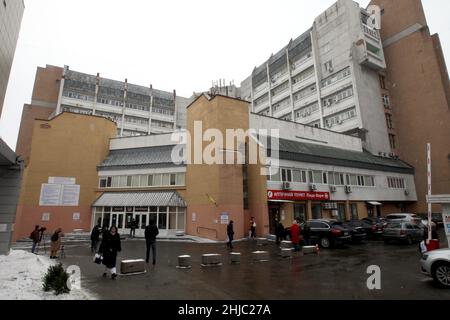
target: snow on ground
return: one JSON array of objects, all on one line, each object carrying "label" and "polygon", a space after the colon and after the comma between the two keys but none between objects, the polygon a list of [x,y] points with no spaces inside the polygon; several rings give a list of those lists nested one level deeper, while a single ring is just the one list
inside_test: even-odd
[{"label": "snow on ground", "polygon": [[57,296],[52,292],[43,292],[43,279],[49,267],[57,263],[49,259],[49,257],[36,255],[29,252],[18,250],[12,250],[8,256],[0,255],[0,300],[91,300],[96,298],[94,296],[82,289],[80,290],[72,289],[70,293]]}]

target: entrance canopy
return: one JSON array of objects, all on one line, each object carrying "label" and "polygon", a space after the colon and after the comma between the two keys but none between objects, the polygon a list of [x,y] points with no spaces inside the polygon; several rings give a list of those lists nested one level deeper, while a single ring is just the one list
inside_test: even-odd
[{"label": "entrance canopy", "polygon": [[373,202],[367,202],[370,204],[374,206],[380,206],[383,204],[379,202],[371,201]]},{"label": "entrance canopy", "polygon": [[187,207],[186,203],[182,197],[175,191],[160,192],[127,192],[117,193],[113,192],[104,193],[93,203],[92,207],[113,207],[132,206],[136,207],[155,206],[180,207]]}]

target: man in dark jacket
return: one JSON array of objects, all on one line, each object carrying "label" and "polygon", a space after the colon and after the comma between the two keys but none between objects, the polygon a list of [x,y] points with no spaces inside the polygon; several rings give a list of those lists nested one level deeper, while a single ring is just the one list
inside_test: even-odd
[{"label": "man in dark jacket", "polygon": [[276,220],[275,235],[276,233],[276,244],[279,245],[281,241],[285,240],[285,229],[283,225],[280,221]]},{"label": "man in dark jacket", "polygon": [[116,261],[118,252],[121,252],[121,243],[120,236],[117,231],[117,228],[113,225],[107,233],[104,233],[102,241],[100,245],[99,252],[103,257],[102,263],[105,265],[105,272],[103,273],[103,277],[107,277],[107,271],[109,270],[111,274],[111,278],[114,280],[117,276],[116,269]]},{"label": "man in dark jacket", "polygon": [[228,239],[227,246],[231,249],[233,249],[232,243],[234,235],[233,220],[231,220],[227,226],[227,231]]},{"label": "man in dark jacket", "polygon": [[137,226],[137,223],[135,219],[133,218],[130,223],[130,238],[134,238],[135,236],[135,230]]},{"label": "man in dark jacket", "polygon": [[31,252],[34,253],[37,245],[40,241],[41,239],[40,233],[40,229],[39,225],[36,225],[34,231],[30,234],[30,238],[33,242],[32,248]]},{"label": "man in dark jacket", "polygon": [[149,263],[150,254],[150,250],[152,250],[153,264],[154,266],[156,263],[156,238],[159,233],[159,231],[154,220],[150,220],[150,225],[146,226],[145,230],[146,248],[146,262]]},{"label": "man in dark jacket", "polygon": [[102,230],[100,223],[99,223],[92,229],[91,236],[91,250],[93,253],[97,251],[97,249],[100,237]]}]

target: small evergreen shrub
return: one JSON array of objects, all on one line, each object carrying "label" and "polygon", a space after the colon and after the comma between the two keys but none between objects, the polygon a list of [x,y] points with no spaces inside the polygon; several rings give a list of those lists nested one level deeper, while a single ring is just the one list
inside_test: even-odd
[{"label": "small evergreen shrub", "polygon": [[45,292],[48,292],[54,290],[55,294],[58,295],[71,292],[67,285],[67,280],[69,279],[69,275],[65,271],[61,263],[54,266],[50,266],[43,280],[43,288]]}]

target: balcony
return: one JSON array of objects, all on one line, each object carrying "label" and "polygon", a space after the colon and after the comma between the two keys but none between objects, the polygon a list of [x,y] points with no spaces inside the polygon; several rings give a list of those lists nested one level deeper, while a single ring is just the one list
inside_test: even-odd
[{"label": "balcony", "polygon": [[62,104],[75,107],[79,107],[89,109],[93,109],[93,102],[91,101],[82,100],[63,96],[61,101],[61,105]]},{"label": "balcony", "polygon": [[293,85],[293,92],[296,92],[303,88],[305,88],[315,83],[316,82],[316,78],[314,73],[308,77],[294,84]]},{"label": "balcony", "polygon": [[290,96],[291,91],[289,87],[289,86],[287,87],[281,91],[277,93],[278,94],[272,96],[272,105],[273,105],[278,102],[281,101],[286,98]]},{"label": "balcony", "polygon": [[334,92],[337,92],[348,87],[352,86],[352,77],[346,77],[331,84],[321,89],[321,94],[322,98],[324,98],[330,95]]},{"label": "balcony", "polygon": [[340,102],[335,103],[330,106],[323,106],[323,111],[324,117],[334,114],[352,107],[355,105],[355,101],[354,96],[348,98],[338,101]]},{"label": "balcony", "polygon": [[143,118],[148,118],[149,116],[149,111],[135,109],[127,108],[125,110],[125,114],[127,115],[140,117]]},{"label": "balcony", "polygon": [[314,65],[314,61],[311,54],[311,56],[309,58],[300,60],[293,63],[292,62],[291,69],[291,76],[294,76],[305,70]]},{"label": "balcony", "polygon": [[369,37],[374,39],[375,41],[379,42],[380,40],[380,36],[378,30],[372,28],[365,24],[362,24],[362,28],[364,32],[365,35]]},{"label": "balcony", "polygon": [[295,101],[294,102],[294,108],[297,109],[313,103],[317,101],[317,91],[315,91],[311,93],[307,95],[306,95],[299,99]]},{"label": "balcony", "polygon": [[[175,120],[174,116],[167,115],[165,114],[157,113],[153,112],[151,115],[152,119],[159,120],[167,122],[174,122]],[[147,112],[147,116],[148,118],[148,114]]]},{"label": "balcony", "polygon": [[253,99],[255,100],[260,97],[267,92],[269,87],[267,82],[266,82],[254,89],[253,94]]},{"label": "balcony", "polygon": [[286,69],[285,71],[276,74],[271,77],[271,87],[273,88],[277,86],[283,82],[288,79],[289,74],[288,73]]},{"label": "balcony", "polygon": [[255,113],[259,113],[264,110],[268,108],[269,108],[269,102],[268,100],[263,103],[257,106],[255,106],[254,114]]}]

